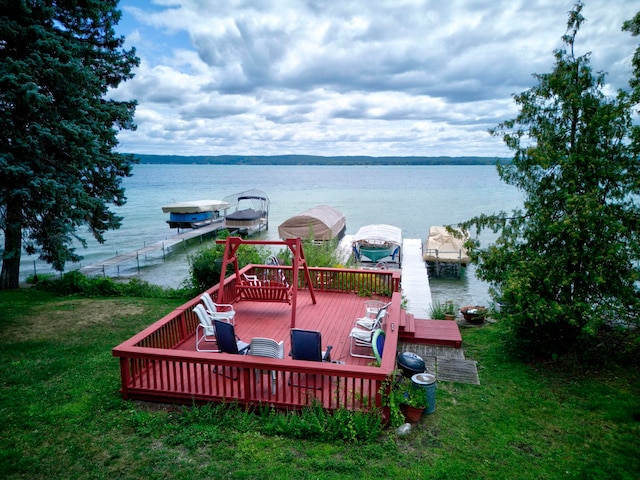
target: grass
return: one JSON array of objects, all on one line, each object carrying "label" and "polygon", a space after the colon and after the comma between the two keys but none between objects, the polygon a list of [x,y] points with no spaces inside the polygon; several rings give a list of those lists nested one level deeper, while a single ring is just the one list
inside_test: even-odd
[{"label": "grass", "polygon": [[118,361],[111,356],[111,349],[183,302],[176,299],[146,298],[91,298],[59,297],[29,289],[0,293],[0,477],[7,479],[139,479],[223,478],[236,479],[324,478],[553,479],[559,478],[602,479],[636,479],[640,468],[640,373],[636,367],[589,371],[558,364],[529,365],[510,360],[499,346],[500,333],[498,325],[462,331],[466,356],[478,361],[481,386],[438,382],[436,412],[426,417],[406,438],[387,430],[374,440],[354,442],[308,436],[304,428],[315,421],[311,411],[303,422],[287,424],[287,415],[249,414],[233,406],[177,407],[126,402],[120,398]]}]

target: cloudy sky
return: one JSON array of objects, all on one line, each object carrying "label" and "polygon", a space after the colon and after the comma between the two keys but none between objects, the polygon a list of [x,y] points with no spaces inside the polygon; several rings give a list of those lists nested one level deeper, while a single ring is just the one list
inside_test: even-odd
[{"label": "cloudy sky", "polygon": [[[499,139],[491,137],[486,130],[516,114],[511,96],[535,84],[531,74],[549,72],[553,63],[553,50],[560,46],[572,0],[121,0],[119,8],[124,12],[118,31],[127,37],[127,47],[135,46],[141,62],[135,77],[112,94],[116,100],[137,99],[136,131],[120,133],[121,152],[184,155],[274,155],[289,154],[397,156],[503,156],[509,154]],[[586,0],[583,14],[587,19],[579,34],[576,53],[592,52],[593,69],[607,72],[610,90],[626,87],[630,72],[630,59],[639,41],[620,29],[623,21],[631,18],[640,8],[628,0]]]}]

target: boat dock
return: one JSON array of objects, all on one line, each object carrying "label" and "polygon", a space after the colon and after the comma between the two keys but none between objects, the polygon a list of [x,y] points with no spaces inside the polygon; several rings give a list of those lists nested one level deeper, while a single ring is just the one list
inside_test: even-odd
[{"label": "boat dock", "polygon": [[403,252],[401,270],[402,270],[401,285],[402,295],[407,301],[406,311],[417,318],[424,319],[431,318],[431,308],[432,300],[427,268],[422,256],[422,243],[420,239],[403,239],[402,252]]},{"label": "boat dock", "polygon": [[106,270],[113,268],[118,268],[121,264],[135,260],[140,268],[140,258],[152,253],[161,251],[163,257],[174,246],[185,243],[194,238],[200,238],[200,240],[207,236],[212,235],[225,228],[224,222],[217,222],[197,229],[193,229],[167,238],[161,241],[143,247],[134,251],[122,254],[117,254],[112,257],[90,265],[82,267],[78,270],[85,275],[92,275],[100,273],[106,276]]}]

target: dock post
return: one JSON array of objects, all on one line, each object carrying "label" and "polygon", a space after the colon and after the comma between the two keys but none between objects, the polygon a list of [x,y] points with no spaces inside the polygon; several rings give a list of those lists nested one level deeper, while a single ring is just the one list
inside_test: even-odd
[{"label": "dock post", "polygon": [[137,267],[138,273],[139,275],[140,273],[140,269],[139,256],[139,252],[136,252]]},{"label": "dock post", "polygon": [[162,253],[163,263],[165,260],[165,249],[164,242],[162,242]]},{"label": "dock post", "polygon": [[105,265],[103,263],[102,268],[103,278],[107,278],[106,277]]}]

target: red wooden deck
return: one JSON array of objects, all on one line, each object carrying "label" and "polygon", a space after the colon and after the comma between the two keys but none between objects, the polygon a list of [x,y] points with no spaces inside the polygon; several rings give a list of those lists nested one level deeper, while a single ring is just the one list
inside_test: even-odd
[{"label": "red wooden deck", "polygon": [[[321,292],[316,294],[317,304],[312,303],[308,291],[298,291],[297,314],[295,328],[321,331],[323,351],[327,345],[332,345],[331,360],[344,362],[353,365],[367,365],[371,360],[350,356],[349,351],[349,334],[357,318],[364,316],[364,301],[368,299],[352,293]],[[290,342],[291,314],[292,306],[286,303],[243,300],[235,303],[235,333],[242,340],[248,343],[255,337],[271,338],[277,341],[284,341],[287,358],[291,348]],[[179,350],[195,352],[195,332],[179,346]]]},{"label": "red wooden deck", "polygon": [[461,348],[462,344],[462,339],[457,322],[448,320],[414,319],[408,319],[409,325],[400,330],[400,340],[407,342],[419,344],[430,345],[448,346],[455,348]]},{"label": "red wooden deck", "polygon": [[[247,405],[271,405],[277,408],[297,408],[317,401],[328,409],[343,408],[366,410],[380,407],[380,388],[385,378],[394,370],[397,345],[399,335],[406,341],[460,346],[461,338],[455,322],[416,320],[401,309],[401,296],[397,291],[398,273],[329,269],[316,269],[311,278],[319,284],[314,286],[317,303],[313,303],[309,290],[301,287],[297,293],[295,327],[320,331],[322,335],[322,346],[332,345],[331,359],[336,363],[298,361],[289,357],[292,305],[280,302],[274,303],[245,300],[235,302],[235,331],[239,338],[248,343],[255,337],[265,337],[286,343],[284,360],[208,352],[196,352],[195,347],[195,331],[198,321],[193,309],[200,299],[194,298],[113,350],[113,354],[120,359],[123,398],[191,404],[215,401],[235,401]],[[372,360],[351,356],[349,333],[356,319],[364,315],[364,301],[370,298],[359,296],[354,292],[362,283],[379,298],[385,298],[390,284],[394,286],[387,319],[383,327],[387,336],[381,365],[373,365]],[[235,277],[229,277],[224,284],[225,298],[233,298]],[[208,290],[215,298],[218,290],[216,286]],[[276,372],[276,380],[272,385],[270,372]],[[376,293],[376,287],[385,290]]]}]

